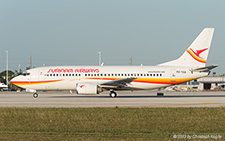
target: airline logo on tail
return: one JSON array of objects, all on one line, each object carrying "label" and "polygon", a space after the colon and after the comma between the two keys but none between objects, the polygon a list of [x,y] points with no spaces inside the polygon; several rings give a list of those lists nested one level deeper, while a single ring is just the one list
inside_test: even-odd
[{"label": "airline logo on tail", "polygon": [[198,50],[194,51],[194,50],[190,48],[191,49],[187,49],[187,52],[197,61],[202,63],[206,63],[206,60],[204,58],[200,57],[200,54],[205,51],[209,49],[207,48],[200,50]]}]

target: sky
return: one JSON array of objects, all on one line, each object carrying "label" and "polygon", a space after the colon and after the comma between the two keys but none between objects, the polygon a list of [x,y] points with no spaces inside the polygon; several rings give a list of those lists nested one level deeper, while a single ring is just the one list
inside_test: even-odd
[{"label": "sky", "polygon": [[133,65],[155,65],[178,58],[188,47],[203,29],[208,27],[215,28],[215,31],[207,63],[207,65],[217,64],[220,66],[213,70],[219,74],[225,73],[225,20],[224,16],[225,12],[225,0],[189,0],[187,1],[173,0],[94,0],[0,0],[0,72],[6,69],[6,50],[9,50],[9,69],[13,71],[19,67],[23,70],[30,65],[30,56],[32,56],[32,67],[66,65],[98,65],[98,52],[102,51],[102,60],[105,65],[129,65],[131,55]]}]

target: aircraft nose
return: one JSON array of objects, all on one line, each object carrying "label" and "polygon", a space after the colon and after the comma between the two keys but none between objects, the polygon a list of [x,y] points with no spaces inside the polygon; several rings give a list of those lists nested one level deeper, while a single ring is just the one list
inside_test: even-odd
[{"label": "aircraft nose", "polygon": [[14,77],[13,80],[12,78],[10,82],[13,84],[15,84],[18,80],[18,76]]}]

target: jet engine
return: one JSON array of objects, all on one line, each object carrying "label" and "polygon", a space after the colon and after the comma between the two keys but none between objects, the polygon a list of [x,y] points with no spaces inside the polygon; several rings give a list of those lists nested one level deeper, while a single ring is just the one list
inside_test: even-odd
[{"label": "jet engine", "polygon": [[95,84],[89,83],[78,83],[77,82],[76,87],[77,94],[90,95],[96,95],[102,92],[103,90],[102,88]]}]

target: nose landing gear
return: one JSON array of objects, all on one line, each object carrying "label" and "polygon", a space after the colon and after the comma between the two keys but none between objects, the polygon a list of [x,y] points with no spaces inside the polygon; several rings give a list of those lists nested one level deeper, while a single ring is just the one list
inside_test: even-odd
[{"label": "nose landing gear", "polygon": [[37,98],[38,96],[37,92],[36,94],[35,92],[33,95],[34,98]]}]

